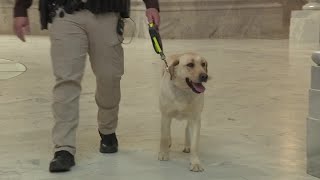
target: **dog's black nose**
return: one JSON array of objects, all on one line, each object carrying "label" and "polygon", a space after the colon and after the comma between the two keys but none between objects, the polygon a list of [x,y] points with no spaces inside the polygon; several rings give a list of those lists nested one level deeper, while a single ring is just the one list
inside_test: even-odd
[{"label": "dog's black nose", "polygon": [[201,73],[199,77],[200,82],[206,82],[208,79],[208,75],[205,73]]}]

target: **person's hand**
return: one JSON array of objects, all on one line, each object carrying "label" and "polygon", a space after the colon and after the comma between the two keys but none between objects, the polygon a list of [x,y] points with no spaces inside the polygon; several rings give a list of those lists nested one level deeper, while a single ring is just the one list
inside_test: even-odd
[{"label": "person's hand", "polygon": [[146,15],[148,19],[148,22],[150,23],[154,22],[158,28],[160,25],[160,18],[159,11],[155,8],[148,8],[146,11]]},{"label": "person's hand", "polygon": [[13,29],[14,27],[14,32],[16,35],[21,41],[25,42],[25,34],[26,34],[30,33],[29,18],[27,17],[15,17],[14,20],[13,27],[14,25]]}]

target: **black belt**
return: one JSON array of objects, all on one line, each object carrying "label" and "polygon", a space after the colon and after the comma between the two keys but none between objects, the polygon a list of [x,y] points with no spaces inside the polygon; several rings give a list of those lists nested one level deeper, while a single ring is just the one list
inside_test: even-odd
[{"label": "black belt", "polygon": [[81,10],[86,9],[90,11],[94,14],[98,14],[108,12],[118,12],[123,15],[125,19],[129,17],[130,5],[130,0],[89,0],[85,3],[80,0],[56,0],[58,5],[62,7],[63,7],[66,12],[66,13],[71,14],[76,11],[80,11]]},{"label": "black belt", "polygon": [[64,1],[60,4],[58,5],[62,6],[66,13],[71,14],[72,14],[76,11],[81,11],[79,10],[85,9],[85,3],[84,3],[80,0],[66,0]]}]

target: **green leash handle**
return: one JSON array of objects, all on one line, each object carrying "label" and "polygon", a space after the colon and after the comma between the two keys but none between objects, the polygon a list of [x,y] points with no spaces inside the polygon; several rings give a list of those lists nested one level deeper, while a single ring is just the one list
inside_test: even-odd
[{"label": "green leash handle", "polygon": [[150,23],[149,26],[149,32],[151,39],[154,49],[157,54],[163,55],[162,44],[161,38],[159,33],[158,32],[158,31],[155,26],[154,23]]}]

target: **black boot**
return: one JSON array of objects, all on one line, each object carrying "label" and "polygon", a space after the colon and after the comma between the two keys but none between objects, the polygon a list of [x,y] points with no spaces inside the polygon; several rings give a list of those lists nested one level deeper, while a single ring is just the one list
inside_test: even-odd
[{"label": "black boot", "polygon": [[104,135],[99,132],[101,138],[100,145],[100,152],[103,153],[116,153],[118,150],[118,141],[115,133],[110,134],[106,135]]},{"label": "black boot", "polygon": [[59,151],[54,154],[54,158],[53,159],[50,163],[49,171],[52,172],[63,172],[68,171],[72,168],[71,167],[75,165],[74,156],[70,153],[67,151],[61,150],[63,151]]}]

